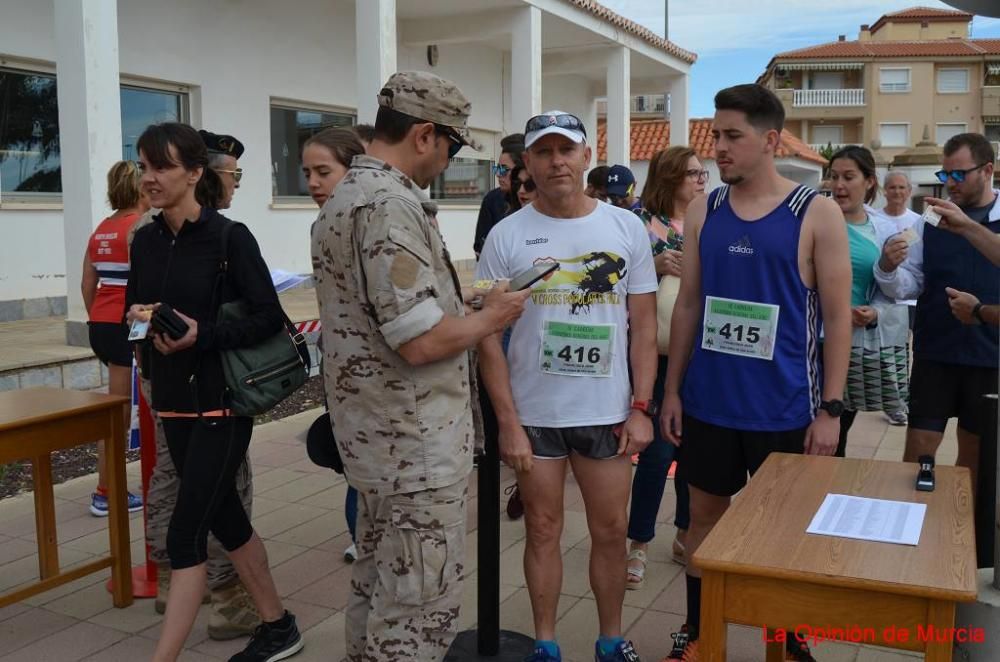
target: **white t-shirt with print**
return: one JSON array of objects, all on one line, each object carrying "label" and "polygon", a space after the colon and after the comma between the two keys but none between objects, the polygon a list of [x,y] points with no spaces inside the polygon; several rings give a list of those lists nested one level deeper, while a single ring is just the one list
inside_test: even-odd
[{"label": "white t-shirt with print", "polygon": [[514,402],[522,425],[558,428],[621,423],[628,416],[631,399],[629,375],[627,295],[656,292],[657,282],[647,233],[638,215],[599,201],[594,211],[583,218],[559,219],[540,214],[531,204],[504,219],[490,231],[477,266],[476,279],[511,279],[539,262],[558,261],[561,269],[534,285],[524,313],[514,325],[507,356]]}]

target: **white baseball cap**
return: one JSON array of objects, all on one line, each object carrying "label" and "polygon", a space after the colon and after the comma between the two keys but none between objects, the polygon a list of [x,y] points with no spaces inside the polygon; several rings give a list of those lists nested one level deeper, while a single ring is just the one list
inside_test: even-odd
[{"label": "white baseball cap", "polygon": [[564,136],[576,143],[582,143],[586,141],[586,130],[581,120],[574,115],[558,110],[552,110],[533,117],[526,122],[524,145],[526,149],[543,136],[551,134],[556,134]]}]

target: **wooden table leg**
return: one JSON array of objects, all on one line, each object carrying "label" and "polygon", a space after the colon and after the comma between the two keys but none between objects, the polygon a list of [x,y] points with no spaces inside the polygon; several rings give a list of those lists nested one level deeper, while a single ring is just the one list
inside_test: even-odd
[{"label": "wooden table leg", "polygon": [[51,463],[51,458],[48,452],[32,457],[33,483],[35,508],[36,530],[40,579],[45,579],[59,574],[58,547],[54,506],[54,498]]},{"label": "wooden table leg", "polygon": [[[776,635],[774,630],[768,630],[767,642],[766,643],[766,654],[765,658],[766,662],[785,662],[786,645],[782,642],[774,641]],[[794,636],[794,632],[786,634],[788,636]]]},{"label": "wooden table leg", "polygon": [[699,636],[699,662],[726,662],[726,648],[727,628],[723,619],[725,596],[725,574],[715,571],[703,570],[701,586],[701,620]]},{"label": "wooden table leg", "polygon": [[[925,662],[952,662],[953,640],[949,635],[955,625],[955,603],[950,601],[928,600],[927,630],[931,631],[925,650]],[[935,632],[939,634],[942,641],[938,642],[933,635]]]},{"label": "wooden table leg", "polygon": [[107,463],[109,522],[109,542],[112,561],[113,603],[117,608],[126,607],[133,603],[130,550],[130,544],[125,465],[125,435],[123,413],[120,408],[113,408],[108,411],[110,421],[108,438],[105,439]]}]

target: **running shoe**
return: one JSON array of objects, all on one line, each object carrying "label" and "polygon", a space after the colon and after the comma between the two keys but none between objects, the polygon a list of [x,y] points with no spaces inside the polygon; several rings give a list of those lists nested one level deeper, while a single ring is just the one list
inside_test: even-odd
[{"label": "running shoe", "polygon": [[[106,517],[109,513],[107,496],[96,492],[92,494],[92,501],[90,507],[90,512],[97,517]],[[137,512],[143,508],[143,499],[140,497],[129,492],[127,494],[127,506],[128,512]]]},{"label": "running shoe", "polygon": [[607,654],[602,654],[599,643],[595,643],[595,662],[640,662],[640,658],[636,652],[631,641],[626,640],[619,642],[613,651]]}]

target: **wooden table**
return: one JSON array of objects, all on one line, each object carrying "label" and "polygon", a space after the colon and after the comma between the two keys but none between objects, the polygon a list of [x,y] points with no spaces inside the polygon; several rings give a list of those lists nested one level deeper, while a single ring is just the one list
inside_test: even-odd
[{"label": "wooden table", "polygon": [[[798,627],[802,633],[841,634],[833,628],[847,628],[846,641],[855,641],[850,629],[857,625],[864,642],[923,652],[929,662],[951,660],[952,642],[920,642],[918,627],[944,629],[955,627],[955,603],[976,600],[976,568],[970,479],[968,469],[937,466],[935,492],[916,492],[917,464],[774,453],[766,461],[693,556],[694,563],[703,570],[699,653],[702,662],[723,662],[726,658],[726,622],[768,628],[767,662],[784,661],[784,644],[777,640],[784,631],[790,638]],[[928,504],[921,534],[917,547],[807,534],[807,528],[828,492]],[[908,631],[907,642],[891,634]]]},{"label": "wooden table", "polygon": [[[34,584],[0,596],[0,608],[110,566],[112,570],[113,604],[117,607],[126,607],[132,603],[130,543],[126,498],[124,409],[129,403],[126,397],[62,389],[40,388],[0,392],[0,464],[26,459],[32,461],[40,581]],[[100,440],[104,440],[109,461],[107,476],[108,483],[110,555],[64,572],[60,572],[50,452]]]}]

